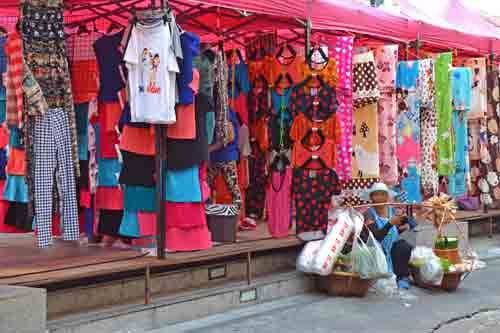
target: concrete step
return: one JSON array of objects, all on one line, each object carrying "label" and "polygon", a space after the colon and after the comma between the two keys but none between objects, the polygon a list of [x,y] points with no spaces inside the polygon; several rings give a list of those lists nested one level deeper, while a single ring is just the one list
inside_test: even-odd
[{"label": "concrete step", "polygon": [[246,306],[310,292],[315,290],[315,284],[313,279],[293,271],[255,279],[250,285],[244,282],[227,283],[220,287],[208,288],[202,290],[180,293],[166,297],[154,299],[153,303],[148,305],[138,304],[132,304],[112,307],[108,309],[91,312],[83,314],[69,315],[63,318],[49,321],[48,326],[50,333],[92,333],[99,332],[124,333],[141,332],[160,328],[165,326],[196,319]]},{"label": "concrete step", "polygon": [[[183,292],[223,286],[228,283],[247,281],[249,269],[252,279],[277,273],[294,270],[298,248],[291,248],[256,255],[251,257],[250,268],[246,258],[240,258],[226,259],[220,262],[208,264],[202,263],[196,266],[166,271],[151,271],[149,283],[149,289],[153,299],[160,297],[164,297]],[[57,319],[72,314],[84,313],[90,311],[95,311],[116,305],[145,302],[146,294],[146,275],[144,270],[139,275],[128,277],[117,276],[105,281],[92,280],[86,281],[79,286],[71,286],[67,288],[55,290],[49,290],[47,298],[48,320]]]}]

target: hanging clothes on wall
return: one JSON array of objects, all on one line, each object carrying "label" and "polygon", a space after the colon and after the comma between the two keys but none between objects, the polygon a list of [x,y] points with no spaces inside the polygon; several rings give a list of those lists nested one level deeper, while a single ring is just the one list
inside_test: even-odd
[{"label": "hanging clothes on wall", "polygon": [[472,72],[472,86],[471,109],[468,115],[468,119],[477,119],[485,117],[487,106],[487,81],[486,58],[471,58],[469,59],[461,59],[457,60],[457,67],[465,67],[469,68]]},{"label": "hanging clothes on wall", "polygon": [[454,68],[450,73],[452,85],[452,95],[453,113],[452,118],[455,155],[455,170],[448,178],[448,193],[455,198],[466,194],[469,186],[468,185],[470,181],[469,176],[470,165],[469,158],[467,118],[471,108],[471,101],[472,73],[469,68]]},{"label": "hanging clothes on wall", "polygon": [[452,53],[443,53],[438,56],[435,64],[436,86],[436,110],[438,118],[438,150],[437,165],[439,176],[447,176],[453,173],[454,169],[454,156],[453,139],[451,134],[452,124],[452,90],[450,76],[450,72],[452,64]]},{"label": "hanging clothes on wall", "polygon": [[337,99],[339,106],[337,112],[338,118],[341,128],[341,141],[337,148],[337,163],[336,170],[340,180],[345,181],[351,179],[352,147],[352,74],[352,54],[354,39],[353,37],[334,37],[328,40],[328,44],[331,57],[336,60],[338,83],[336,87]]},{"label": "hanging clothes on wall", "polygon": [[420,102],[416,93],[417,87],[417,81],[419,73],[419,61],[399,62],[396,80],[398,113],[397,118],[397,154],[399,162],[400,173],[400,177],[406,174],[410,162],[416,165],[418,172],[420,169]]},{"label": "hanging clothes on wall", "polygon": [[397,147],[396,132],[396,121],[397,109],[395,89],[397,58],[398,60],[398,45],[386,45],[373,48],[374,53],[377,77],[380,91],[380,98],[378,102],[378,139],[380,179],[386,184],[393,185],[397,183],[398,179],[398,164],[396,152]]},{"label": "hanging clothes on wall", "polygon": [[[63,1],[54,1],[49,4],[42,4],[37,1],[24,1],[22,8],[22,24],[23,50],[28,72],[32,72],[35,81],[39,84],[48,108],[47,112],[39,107],[44,103],[38,104],[38,116],[33,118],[32,110],[27,109],[22,121],[26,122],[25,141],[27,149],[27,179],[29,192],[34,184],[34,201],[38,246],[43,248],[52,244],[53,195],[59,191],[54,189],[56,167],[60,175],[60,183],[63,235],[65,240],[79,240],[79,223],[75,176],[80,177],[76,124],[69,69],[66,54],[63,16],[64,12]],[[50,70],[57,65],[58,71]],[[25,84],[34,81],[24,81]]]},{"label": "hanging clothes on wall", "polygon": [[420,61],[419,74],[418,80],[419,84],[417,91],[420,101],[420,111],[421,115],[420,119],[421,137],[421,174],[422,190],[425,197],[429,197],[438,193],[439,181],[436,162],[437,154],[437,117],[435,105],[435,89],[434,60],[430,59],[425,59]]},{"label": "hanging clothes on wall", "polygon": [[375,68],[373,52],[367,52],[354,56],[353,61],[353,102],[354,106],[353,115],[353,127],[352,142],[353,146],[352,169],[352,178],[374,178],[379,177],[378,125],[378,118],[377,105],[380,94]]},{"label": "hanging clothes on wall", "polygon": [[[173,124],[176,120],[175,114],[176,92],[176,73],[180,73],[175,55],[172,51],[172,40],[169,27],[161,21],[150,25],[136,23],[133,27],[124,57],[128,70],[128,79],[130,88],[131,114],[133,122],[144,122],[158,124]],[[181,96],[188,99],[188,96]],[[185,78],[186,83],[189,78]]]},{"label": "hanging clothes on wall", "polygon": [[500,148],[500,143],[498,138],[499,132],[499,123],[500,119],[498,113],[500,91],[499,84],[499,71],[497,67],[489,64],[487,76],[487,87],[488,101],[486,119],[486,123],[484,127],[484,131],[480,133],[483,144],[480,148],[480,162],[477,180],[477,186],[480,192],[480,199],[481,203],[489,207],[498,207],[500,200],[500,188],[499,184],[500,160],[499,154]]}]

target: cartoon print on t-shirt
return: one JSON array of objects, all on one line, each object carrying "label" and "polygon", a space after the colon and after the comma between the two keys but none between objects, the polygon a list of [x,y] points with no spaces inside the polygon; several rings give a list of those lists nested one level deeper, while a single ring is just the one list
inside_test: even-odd
[{"label": "cartoon print on t-shirt", "polygon": [[139,91],[143,93],[145,90],[144,91],[145,83],[144,85],[145,80],[144,75],[145,77],[145,73],[149,71],[149,67],[151,60],[152,56],[150,51],[148,48],[144,48],[141,59],[142,68],[141,75],[141,79],[139,87]]},{"label": "cartoon print on t-shirt", "polygon": [[150,93],[155,94],[159,94],[160,92],[160,87],[158,87],[157,82],[157,74],[159,70],[160,62],[160,58],[159,54],[155,54],[151,59],[151,65],[149,75],[149,81],[147,91]]}]

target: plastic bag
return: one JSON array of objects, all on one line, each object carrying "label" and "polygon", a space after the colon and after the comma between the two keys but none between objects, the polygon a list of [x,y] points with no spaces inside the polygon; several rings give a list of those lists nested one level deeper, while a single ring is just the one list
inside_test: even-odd
[{"label": "plastic bag", "polygon": [[353,247],[353,255],[354,271],[358,273],[362,279],[372,279],[390,277],[387,260],[381,246],[370,231],[368,240],[366,244],[358,237],[357,245]]},{"label": "plastic bag", "polygon": [[427,261],[437,256],[435,255],[434,251],[430,248],[421,246],[416,246],[413,250],[411,254],[410,261],[411,265],[417,268],[419,268],[423,266]]},{"label": "plastic bag", "polygon": [[432,257],[434,258],[429,258],[425,263],[419,270],[421,280],[425,283],[437,286],[441,285],[444,275],[444,271],[440,259],[436,256]]},{"label": "plastic bag", "polygon": [[333,266],[345,244],[352,233],[355,225],[359,225],[363,223],[363,216],[352,208],[347,210],[339,210],[336,215],[337,221],[325,238],[321,243],[320,247],[317,254],[314,259],[312,267],[312,271],[323,276],[329,275],[333,271]]},{"label": "plastic bag", "polygon": [[321,241],[310,241],[305,245],[297,259],[296,268],[300,271],[306,273],[313,273],[312,266],[314,259],[318,252],[319,248],[321,244]]},{"label": "plastic bag", "polygon": [[424,283],[434,285],[440,285],[444,276],[444,272],[443,265],[440,258],[434,253],[433,249],[426,247],[419,246],[415,248],[412,252],[410,259],[410,264],[415,267],[419,269],[419,274],[420,278]]}]

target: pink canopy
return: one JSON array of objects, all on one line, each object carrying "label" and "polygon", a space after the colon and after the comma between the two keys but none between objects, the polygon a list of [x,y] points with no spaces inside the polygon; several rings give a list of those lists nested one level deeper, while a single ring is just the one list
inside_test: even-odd
[{"label": "pink canopy", "polygon": [[401,0],[401,14],[390,13],[348,0],[313,0],[311,16],[314,28],[325,30],[342,30],[365,34],[378,37],[407,41],[415,41],[418,35],[422,43],[434,46],[438,46],[442,48],[456,48],[478,53],[486,54],[490,52],[500,53],[500,29],[488,22],[477,13],[465,7],[457,0],[418,0],[419,1],[432,1],[437,6],[431,6],[432,13],[425,11],[414,5],[416,0]]},{"label": "pink canopy", "polygon": [[[414,41],[418,36],[425,45],[438,46],[442,48],[455,48],[483,54],[491,52],[500,54],[500,29],[481,17],[481,15],[463,6],[458,0],[401,0],[401,14],[390,13],[348,0],[262,0],[258,1],[248,0],[170,0],[169,4],[181,15],[181,22],[187,29],[199,32],[203,31],[213,33],[218,21],[221,28],[229,29],[231,33],[253,31],[272,28],[299,27],[295,17],[303,20],[310,16],[314,30],[337,31],[346,31],[399,41]],[[89,8],[72,13],[70,8],[86,8],[89,4],[108,3],[101,10],[113,8],[114,13],[111,18],[124,23],[127,13],[117,7],[130,4],[145,6],[149,4],[151,0],[66,0],[65,3],[71,14],[66,20],[69,22],[96,17],[96,11]],[[249,16],[228,14],[221,18],[220,14],[212,9],[217,7],[228,8],[258,14]],[[14,12],[20,0],[2,0],[0,6],[0,14]],[[432,12],[425,11],[415,4],[427,1],[432,1]],[[200,13],[202,9],[210,8],[212,11]]]}]

